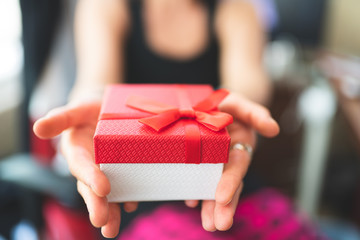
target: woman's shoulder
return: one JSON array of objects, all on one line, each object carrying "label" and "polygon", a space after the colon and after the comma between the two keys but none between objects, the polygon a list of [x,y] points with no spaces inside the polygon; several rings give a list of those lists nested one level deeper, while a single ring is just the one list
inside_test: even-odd
[{"label": "woman's shoulder", "polygon": [[129,8],[127,0],[108,0],[104,1],[92,0],[80,0],[79,3],[78,8],[83,9],[83,12],[88,13],[94,17],[101,20],[99,23],[111,28],[115,31],[119,31],[124,32],[129,28],[130,20],[130,15]]},{"label": "woman's shoulder", "polygon": [[248,24],[246,19],[258,19],[258,17],[254,6],[251,1],[243,0],[223,0],[221,1],[217,1],[217,4],[215,12],[215,17],[214,26],[216,34],[219,38],[221,38],[228,35],[232,35],[234,30],[239,29],[240,26]]}]

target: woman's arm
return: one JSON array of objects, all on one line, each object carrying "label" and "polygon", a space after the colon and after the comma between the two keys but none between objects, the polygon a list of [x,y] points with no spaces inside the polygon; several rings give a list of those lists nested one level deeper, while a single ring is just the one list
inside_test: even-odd
[{"label": "woman's arm", "polygon": [[109,0],[102,1],[94,0],[79,0],[76,10],[75,21],[75,29],[77,64],[77,79],[71,95],[71,100],[93,97],[100,97],[106,84],[122,81],[123,65],[123,47],[126,33],[129,23],[127,8],[125,1]]},{"label": "woman's arm", "polygon": [[222,86],[236,93],[238,93],[260,104],[266,104],[269,99],[271,91],[271,85],[264,71],[262,58],[265,41],[265,32],[264,27],[256,12],[254,7],[249,1],[233,0],[224,0],[219,3],[215,21],[215,28],[220,44],[220,66],[221,82]]},{"label": "woman's arm", "polygon": [[[249,3],[242,1],[234,1],[226,0],[219,3],[215,25],[219,40],[221,54],[220,61],[221,81],[222,85],[232,91],[232,94],[223,101],[219,107],[221,111],[227,112],[234,117],[234,122],[228,126],[228,130],[231,137],[231,145],[235,145],[236,143],[245,144],[255,147],[256,139],[255,131],[267,137],[272,137],[278,134],[279,128],[277,124],[271,117],[269,111],[259,104],[265,104],[269,98],[270,86],[262,67],[262,52],[264,41],[264,36],[261,25],[255,13],[254,9]],[[240,149],[231,149],[229,155],[228,163],[224,165],[223,173],[216,190],[215,201],[205,199],[202,203],[202,223],[205,230],[212,231],[219,230],[223,231],[229,229],[233,223],[233,219],[243,185],[243,179],[247,171],[251,161],[251,153]],[[197,202],[193,203],[188,201],[186,205],[195,206]]]}]

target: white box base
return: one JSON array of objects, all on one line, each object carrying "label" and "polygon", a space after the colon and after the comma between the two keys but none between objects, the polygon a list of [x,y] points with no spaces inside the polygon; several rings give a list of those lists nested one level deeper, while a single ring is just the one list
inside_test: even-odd
[{"label": "white box base", "polygon": [[209,199],[215,199],[215,191],[222,174],[224,164],[219,164],[100,164],[100,168],[110,180],[111,186],[111,192],[107,197],[109,202],[144,201],[179,200],[200,199],[198,200]]}]

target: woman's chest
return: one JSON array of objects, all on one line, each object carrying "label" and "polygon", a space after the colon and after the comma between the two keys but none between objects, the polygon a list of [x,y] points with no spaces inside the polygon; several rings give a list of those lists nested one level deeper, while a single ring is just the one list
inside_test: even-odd
[{"label": "woman's chest", "polygon": [[155,10],[145,5],[142,10],[142,16],[145,41],[150,49],[162,56],[178,59],[189,59],[198,55],[207,48],[209,38],[209,24],[210,19],[207,8],[203,6],[188,8],[176,11],[174,8]]}]

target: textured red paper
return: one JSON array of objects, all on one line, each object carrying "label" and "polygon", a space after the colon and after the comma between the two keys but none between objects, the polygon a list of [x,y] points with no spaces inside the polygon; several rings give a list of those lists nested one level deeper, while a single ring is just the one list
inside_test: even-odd
[{"label": "textured red paper", "polygon": [[[195,122],[191,119],[182,119],[172,124],[158,132],[138,121],[139,118],[147,117],[153,115],[126,106],[125,104],[128,97],[134,95],[138,95],[174,106],[179,107],[178,85],[158,84],[120,84],[109,86],[106,91],[101,111],[101,114],[107,114],[116,113],[121,115],[122,119],[99,120],[94,137],[95,158],[97,163],[186,163],[185,133],[184,126],[190,122]],[[196,123],[199,127],[201,139],[201,163],[227,163],[230,137],[225,129],[215,132],[205,127],[200,124]],[[186,91],[188,99],[193,106],[211,94],[212,90],[211,86],[207,85],[181,85]]]}]

